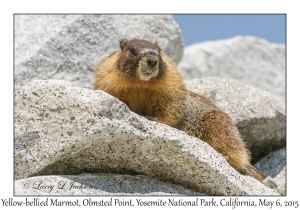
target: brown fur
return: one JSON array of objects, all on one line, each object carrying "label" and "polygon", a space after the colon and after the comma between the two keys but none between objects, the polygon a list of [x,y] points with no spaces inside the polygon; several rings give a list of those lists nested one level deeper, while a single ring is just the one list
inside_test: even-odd
[{"label": "brown fur", "polygon": [[[120,40],[120,48],[105,59],[99,63],[94,74],[94,81],[93,88],[96,90],[102,90],[114,96],[127,104],[130,109],[140,115],[155,118],[159,121],[168,125],[184,131],[190,135],[197,137],[211,145],[218,152],[225,157],[229,164],[242,174],[251,176],[262,182],[263,178],[250,164],[250,155],[246,148],[238,130],[231,118],[223,112],[211,102],[198,94],[188,91],[183,83],[182,77],[173,63],[164,53],[162,53],[156,43],[152,43],[144,40],[125,40]],[[149,60],[157,63],[154,67],[150,67]],[[144,73],[148,71],[152,73]]]}]

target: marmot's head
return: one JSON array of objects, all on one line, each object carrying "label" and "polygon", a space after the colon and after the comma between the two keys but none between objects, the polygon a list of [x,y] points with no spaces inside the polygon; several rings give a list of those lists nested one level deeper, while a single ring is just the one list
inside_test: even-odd
[{"label": "marmot's head", "polygon": [[118,69],[123,72],[125,77],[130,78],[136,78],[142,81],[148,81],[152,79],[159,78],[163,75],[164,71],[164,64],[161,58],[161,50],[158,46],[156,42],[153,43],[145,40],[133,39],[132,40],[122,39],[119,44],[120,49],[121,53],[117,63]]}]

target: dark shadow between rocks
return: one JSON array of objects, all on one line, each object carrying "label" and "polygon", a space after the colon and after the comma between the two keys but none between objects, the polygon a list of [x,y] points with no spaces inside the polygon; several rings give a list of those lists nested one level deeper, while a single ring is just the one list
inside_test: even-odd
[{"label": "dark shadow between rocks", "polygon": [[[96,173],[94,174],[67,175],[59,175],[62,177],[69,179],[71,183],[74,182],[82,184],[82,186],[92,186],[92,188],[109,193],[122,193],[130,195],[131,194],[135,196],[138,194],[144,195],[143,194],[159,193],[179,195],[205,195],[200,193],[192,191],[181,186],[169,183],[162,182],[156,179],[150,178],[144,175],[134,175],[136,176],[128,175],[107,174],[101,173]],[[69,182],[69,186],[66,186],[66,188],[72,188]]]}]

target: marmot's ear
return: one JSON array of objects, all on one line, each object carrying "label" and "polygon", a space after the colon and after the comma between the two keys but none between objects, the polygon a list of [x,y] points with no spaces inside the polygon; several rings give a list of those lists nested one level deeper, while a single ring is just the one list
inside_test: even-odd
[{"label": "marmot's ear", "polygon": [[154,41],[154,44],[153,42],[154,46],[158,46],[158,45],[157,41]]},{"label": "marmot's ear", "polygon": [[121,39],[119,43],[119,45],[122,51],[124,50],[127,44],[128,40],[126,39]]}]

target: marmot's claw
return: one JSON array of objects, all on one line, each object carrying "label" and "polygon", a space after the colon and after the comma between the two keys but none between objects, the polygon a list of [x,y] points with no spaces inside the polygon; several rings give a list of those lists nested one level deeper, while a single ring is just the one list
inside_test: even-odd
[{"label": "marmot's claw", "polygon": [[145,117],[145,118],[152,121],[159,122],[159,121],[156,117],[146,116]]}]

